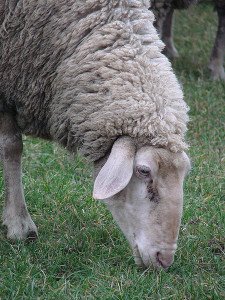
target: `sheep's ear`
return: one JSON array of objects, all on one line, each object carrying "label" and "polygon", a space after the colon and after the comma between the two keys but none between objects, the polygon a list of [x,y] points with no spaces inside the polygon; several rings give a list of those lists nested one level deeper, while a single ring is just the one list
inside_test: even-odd
[{"label": "sheep's ear", "polygon": [[119,192],[125,188],[129,182],[132,176],[133,172],[133,167],[135,152],[135,147],[131,139],[127,137],[123,137],[118,139],[114,144],[112,148],[111,152],[105,164],[100,171],[95,180],[93,194],[93,198],[101,200],[111,197]]}]

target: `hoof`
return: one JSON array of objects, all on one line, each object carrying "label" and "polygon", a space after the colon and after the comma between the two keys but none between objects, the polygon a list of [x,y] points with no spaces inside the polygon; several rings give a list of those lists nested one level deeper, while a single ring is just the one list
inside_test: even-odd
[{"label": "hoof", "polygon": [[225,81],[225,73],[224,72],[222,73],[217,73],[211,72],[211,77],[213,81],[217,81],[220,80]]},{"label": "hoof", "polygon": [[3,225],[7,227],[7,238],[14,241],[19,240],[28,240],[32,241],[36,239],[38,235],[36,226],[29,215],[24,218],[22,218],[17,216],[11,217],[13,216],[7,217],[4,218]]},{"label": "hoof", "polygon": [[211,62],[208,67],[211,73],[211,76],[212,80],[216,81],[219,80],[225,81],[225,73],[224,69],[222,65],[217,63]]},{"label": "hoof", "polygon": [[29,243],[33,242],[37,240],[38,236],[37,232],[33,231],[29,231],[31,232],[28,232],[28,234],[26,238],[26,242]]}]

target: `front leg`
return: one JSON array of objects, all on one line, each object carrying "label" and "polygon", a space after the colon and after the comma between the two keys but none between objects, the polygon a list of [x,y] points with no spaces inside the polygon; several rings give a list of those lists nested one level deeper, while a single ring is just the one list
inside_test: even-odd
[{"label": "front leg", "polygon": [[212,52],[210,60],[209,68],[211,72],[212,80],[216,80],[220,79],[225,80],[225,74],[223,65],[224,61],[225,49],[225,4],[223,3],[224,4],[221,3],[217,0],[216,3],[216,7],[218,15],[218,28],[215,43]]},{"label": "front leg", "polygon": [[0,113],[0,156],[3,163],[3,168],[5,185],[6,199],[3,215],[3,225],[7,226],[7,237],[11,239],[18,240],[37,237],[37,229],[28,212],[25,201],[22,183],[21,166],[22,146],[22,137],[20,133],[15,120],[9,113]]},{"label": "front leg", "polygon": [[174,12],[174,8],[170,7],[168,11],[167,12],[165,19],[163,23],[162,30],[162,40],[165,44],[164,54],[169,58],[171,59],[179,57],[179,55],[175,47],[173,39],[173,26]]}]

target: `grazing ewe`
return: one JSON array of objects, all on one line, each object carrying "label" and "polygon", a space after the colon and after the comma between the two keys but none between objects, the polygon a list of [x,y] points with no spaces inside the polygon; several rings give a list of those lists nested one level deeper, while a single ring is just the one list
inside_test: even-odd
[{"label": "grazing ewe", "polygon": [[187,113],[188,109],[183,99],[182,91],[167,59],[161,52],[163,46],[153,25],[154,16],[148,9],[150,2],[145,0],[67,0],[45,1],[29,0],[5,1],[2,10],[0,33],[0,152],[3,163],[6,192],[6,202],[2,222],[7,226],[8,232],[7,237],[13,239],[22,239],[36,236],[37,230],[26,208],[21,180],[22,133],[56,141],[73,153],[78,150],[94,164],[95,176],[93,197],[106,203],[132,247],[137,264],[147,267],[151,265],[166,268],[172,264],[176,247],[182,211],[183,181],[186,173],[190,166],[189,160],[184,151],[187,147],[184,138],[188,118]]},{"label": "grazing ewe", "polygon": [[[151,9],[154,13],[156,18],[155,25],[165,45],[164,53],[170,58],[174,58],[178,57],[178,53],[174,45],[173,40],[173,34],[172,30],[173,22],[174,9],[180,9],[189,7],[192,4],[196,4],[199,0],[152,0],[151,3]],[[211,76],[213,80],[221,79],[225,81],[225,74],[223,66],[224,61],[225,49],[225,0],[213,0],[210,2],[214,2],[217,11],[218,17],[218,27],[217,34],[211,56],[210,61],[209,68],[211,72]]]}]

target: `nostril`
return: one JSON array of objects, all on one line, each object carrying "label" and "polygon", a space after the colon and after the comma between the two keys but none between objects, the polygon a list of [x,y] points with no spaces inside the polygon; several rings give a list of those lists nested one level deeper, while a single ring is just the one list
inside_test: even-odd
[{"label": "nostril", "polygon": [[157,252],[156,255],[157,261],[161,267],[163,267],[165,269],[169,268],[172,264],[173,262],[173,254],[169,253],[171,254],[162,254],[161,252]]}]

